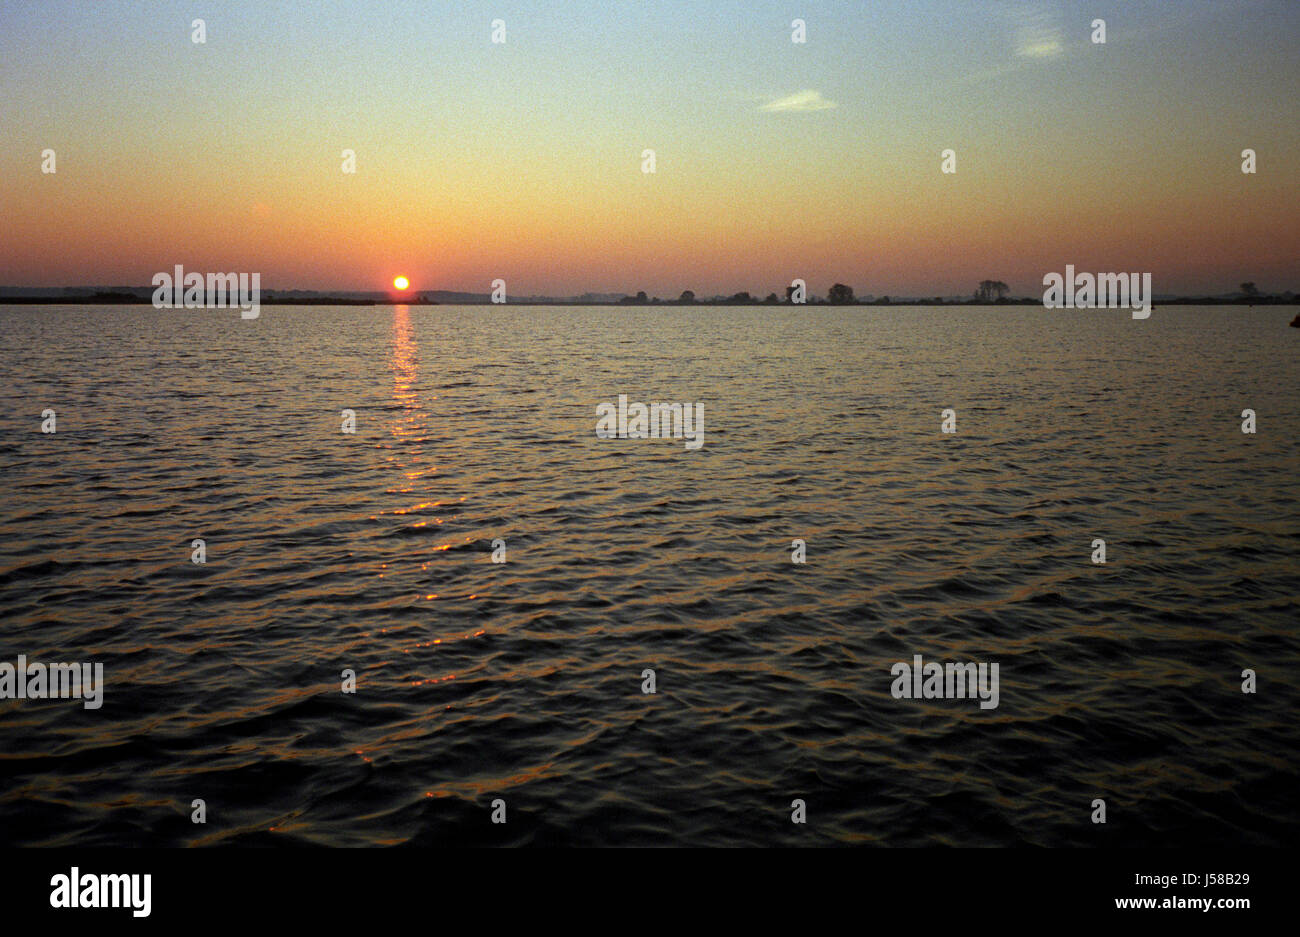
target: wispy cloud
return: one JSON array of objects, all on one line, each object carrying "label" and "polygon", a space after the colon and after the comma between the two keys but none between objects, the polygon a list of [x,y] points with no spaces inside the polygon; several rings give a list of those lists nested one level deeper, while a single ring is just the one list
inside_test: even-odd
[{"label": "wispy cloud", "polygon": [[1020,7],[1017,12],[1015,54],[1021,57],[1035,59],[1050,58],[1060,55],[1063,50],[1063,37],[1059,14],[1056,10],[1042,6],[1026,4]]},{"label": "wispy cloud", "polygon": [[[962,76],[956,82],[957,87],[975,85],[1009,74],[1051,65],[1094,49],[1089,40],[1091,29],[1090,22],[1076,25],[1073,41],[1067,42],[1065,33],[1052,13],[1036,4],[1015,0],[1003,0],[1004,6],[998,9],[1015,31],[1012,57],[992,67]],[[1210,21],[1231,16],[1233,8],[1222,6],[1167,15],[1163,11],[1157,21],[1139,26],[1109,22],[1108,41],[1113,44],[1132,44],[1149,40],[1167,32],[1192,28],[1208,28]]]},{"label": "wispy cloud", "polygon": [[1067,49],[1059,11],[1036,0],[1001,0],[1000,5],[993,8],[993,14],[1004,23],[1010,33],[1012,57],[991,67],[965,76],[958,80],[957,85],[970,85],[1044,64],[1065,57],[1078,48],[1077,43]]},{"label": "wispy cloud", "polygon": [[1063,50],[1061,40],[1061,31],[1049,26],[1042,27],[1024,27],[1020,30],[1015,49],[1015,54],[1024,58],[1050,58],[1060,55]]},{"label": "wispy cloud", "polygon": [[807,112],[831,109],[838,106],[836,102],[828,100],[822,97],[821,93],[815,90],[806,90],[771,100],[760,106],[759,110],[766,112]]},{"label": "wispy cloud", "polygon": [[1030,33],[1023,34],[1017,47],[1016,54],[1022,57],[1035,58],[1044,58],[1058,56],[1062,51],[1062,45],[1059,35],[1048,33]]}]

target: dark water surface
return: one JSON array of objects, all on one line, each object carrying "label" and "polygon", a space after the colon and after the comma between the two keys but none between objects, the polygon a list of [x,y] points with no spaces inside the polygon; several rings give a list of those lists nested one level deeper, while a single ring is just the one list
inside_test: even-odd
[{"label": "dark water surface", "polygon": [[[917,844],[1166,845],[1294,844],[1300,828],[1297,447],[1300,331],[1286,328],[1294,308],[1156,308],[1145,322],[1124,313],[996,309],[268,307],[252,322],[233,311],[1,306],[0,401],[0,661],[102,661],[104,707],[86,711],[78,700],[0,700],[0,842],[8,844]],[[623,393],[633,401],[703,402],[706,442],[596,439],[594,407]],[[913,658],[999,663],[1001,701],[893,699],[890,666]],[[957,410],[958,434],[940,434],[940,410]],[[808,825],[790,823],[792,799],[807,800]],[[193,538],[207,539],[207,565],[189,562]],[[1090,563],[1093,538],[1107,540],[1108,565]],[[808,564],[791,564],[792,539],[807,540]],[[1093,798],[1107,800],[1107,825],[1090,823]],[[1258,671],[1258,694],[1241,693],[1242,669]],[[356,435],[340,433],[341,409],[356,410]],[[1258,434],[1241,433],[1242,409],[1258,412]],[[507,802],[508,824],[488,821],[493,799]],[[44,408],[57,410],[57,434],[39,432]],[[208,823],[190,823],[192,799],[206,800]],[[658,694],[641,693],[643,669],[657,671]],[[506,540],[508,563],[491,562],[492,539]],[[359,676],[355,696],[339,691],[346,668]]]}]

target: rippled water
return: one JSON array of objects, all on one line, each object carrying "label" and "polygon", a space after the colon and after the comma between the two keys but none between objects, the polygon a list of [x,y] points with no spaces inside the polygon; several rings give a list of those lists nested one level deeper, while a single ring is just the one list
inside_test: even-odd
[{"label": "rippled water", "polygon": [[[10,844],[1215,844],[1292,844],[1300,827],[1298,777],[1297,472],[1299,331],[1285,327],[1294,309],[1156,308],[1145,322],[1121,312],[1048,313],[1041,309],[421,307],[267,308],[252,322],[230,311],[0,306],[0,457],[7,495],[0,513],[0,661],[102,661],[107,688],[99,711],[72,700],[0,700],[0,841]],[[595,406],[623,394],[633,401],[702,402],[706,442],[596,439]],[[913,658],[1000,663],[1000,702],[894,699],[890,666]],[[940,434],[940,410],[957,410],[957,435]],[[207,540],[207,565],[189,562],[193,538]],[[790,823],[792,799],[807,800],[808,824]],[[1258,694],[1240,692],[1242,669],[1258,671]],[[1093,798],[1107,800],[1107,825],[1090,823]],[[1108,564],[1090,562],[1093,538],[1107,540]],[[1241,433],[1242,409],[1258,412],[1258,434]],[[190,823],[192,799],[206,800],[208,823]],[[807,540],[807,564],[791,563],[792,539]],[[44,408],[57,411],[57,434],[39,432]],[[489,822],[493,799],[507,802],[508,823]],[[342,409],[356,411],[356,434],[340,433]],[[641,692],[643,669],[656,670],[658,693]],[[357,672],[357,693],[341,693],[342,670]],[[506,540],[508,563],[492,563],[493,539]]]}]

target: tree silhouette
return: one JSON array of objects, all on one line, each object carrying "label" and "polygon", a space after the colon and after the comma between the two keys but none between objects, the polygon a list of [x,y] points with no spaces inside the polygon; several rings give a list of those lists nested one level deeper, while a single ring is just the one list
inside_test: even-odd
[{"label": "tree silhouette", "polygon": [[854,300],[854,296],[852,288],[844,284],[836,283],[829,289],[827,297],[828,301],[832,304],[851,304]]},{"label": "tree silhouette", "polygon": [[1241,290],[1247,297],[1254,297],[1259,295],[1259,292],[1254,282],[1245,282],[1241,284]]},{"label": "tree silhouette", "polygon": [[679,298],[679,303],[695,303],[695,294],[690,290],[684,290]]},{"label": "tree silhouette", "polygon": [[1002,299],[1009,291],[1009,286],[1001,281],[985,280],[980,282],[975,294],[976,301],[987,303]]}]

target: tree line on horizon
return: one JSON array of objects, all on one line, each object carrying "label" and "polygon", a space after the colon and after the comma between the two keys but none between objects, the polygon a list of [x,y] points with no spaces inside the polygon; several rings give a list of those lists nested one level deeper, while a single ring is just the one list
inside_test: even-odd
[{"label": "tree line on horizon", "polygon": [[[623,305],[673,305],[708,304],[773,305],[791,302],[794,286],[786,286],[784,298],[772,291],[763,299],[744,290],[730,296],[716,296],[699,300],[693,290],[684,290],[677,299],[663,299],[648,296],[645,291],[623,297],[616,302]],[[931,298],[908,298],[908,304],[1036,304],[1042,301],[1040,297],[1011,298],[1009,285],[999,280],[982,280],[969,299],[947,298],[939,296]],[[852,286],[836,282],[829,289],[825,298],[808,294],[806,305],[885,305],[893,302],[890,296],[856,298]],[[1244,301],[1265,303],[1285,301],[1283,298],[1300,296],[1299,292],[1285,291],[1274,294],[1262,293],[1252,281],[1240,284],[1240,296]],[[1200,297],[1208,300],[1217,297]]]},{"label": "tree line on horizon", "polygon": [[[994,304],[1036,305],[1042,301],[1040,296],[1012,297],[1008,285],[1000,280],[982,280],[970,297],[856,297],[852,287],[842,283],[832,284],[825,297],[808,294],[804,302],[809,305],[971,305]],[[684,290],[677,299],[660,299],[640,290],[635,296],[616,293],[578,297],[528,297],[524,301],[538,304],[653,305],[791,305],[795,287],[785,287],[784,298],[771,291],[764,299],[745,290],[729,296],[698,297],[693,290]],[[0,304],[38,304],[61,303],[136,304],[150,302],[153,287],[83,288],[41,289],[27,295],[20,288],[0,287]],[[1241,282],[1236,293],[1166,295],[1160,302],[1165,304],[1194,303],[1208,304],[1285,305],[1300,303],[1300,290],[1261,291],[1254,281]],[[298,305],[377,305],[394,301],[380,293],[341,295],[294,290],[265,290],[262,297],[262,303]],[[488,301],[488,297],[465,293],[439,297],[440,291],[416,292],[401,302],[417,305],[449,303],[481,304]]]},{"label": "tree line on horizon", "polygon": [[[698,303],[714,304],[745,304],[768,305],[792,302],[794,286],[786,286],[784,298],[773,292],[761,299],[745,290],[729,296],[718,296],[698,300],[693,290],[684,290],[677,299],[662,300],[658,297],[649,297],[645,291],[619,299],[617,303],[625,305],[686,305]],[[985,280],[981,282],[970,300],[946,299],[940,295],[931,298],[916,298],[907,300],[918,304],[935,303],[973,303],[1016,302],[1007,298],[1010,288],[1002,281]],[[892,302],[889,296],[859,298],[855,296],[853,288],[843,283],[835,283],[829,289],[825,297],[809,295],[806,300],[807,304],[853,305],[876,304],[888,304]]]}]

